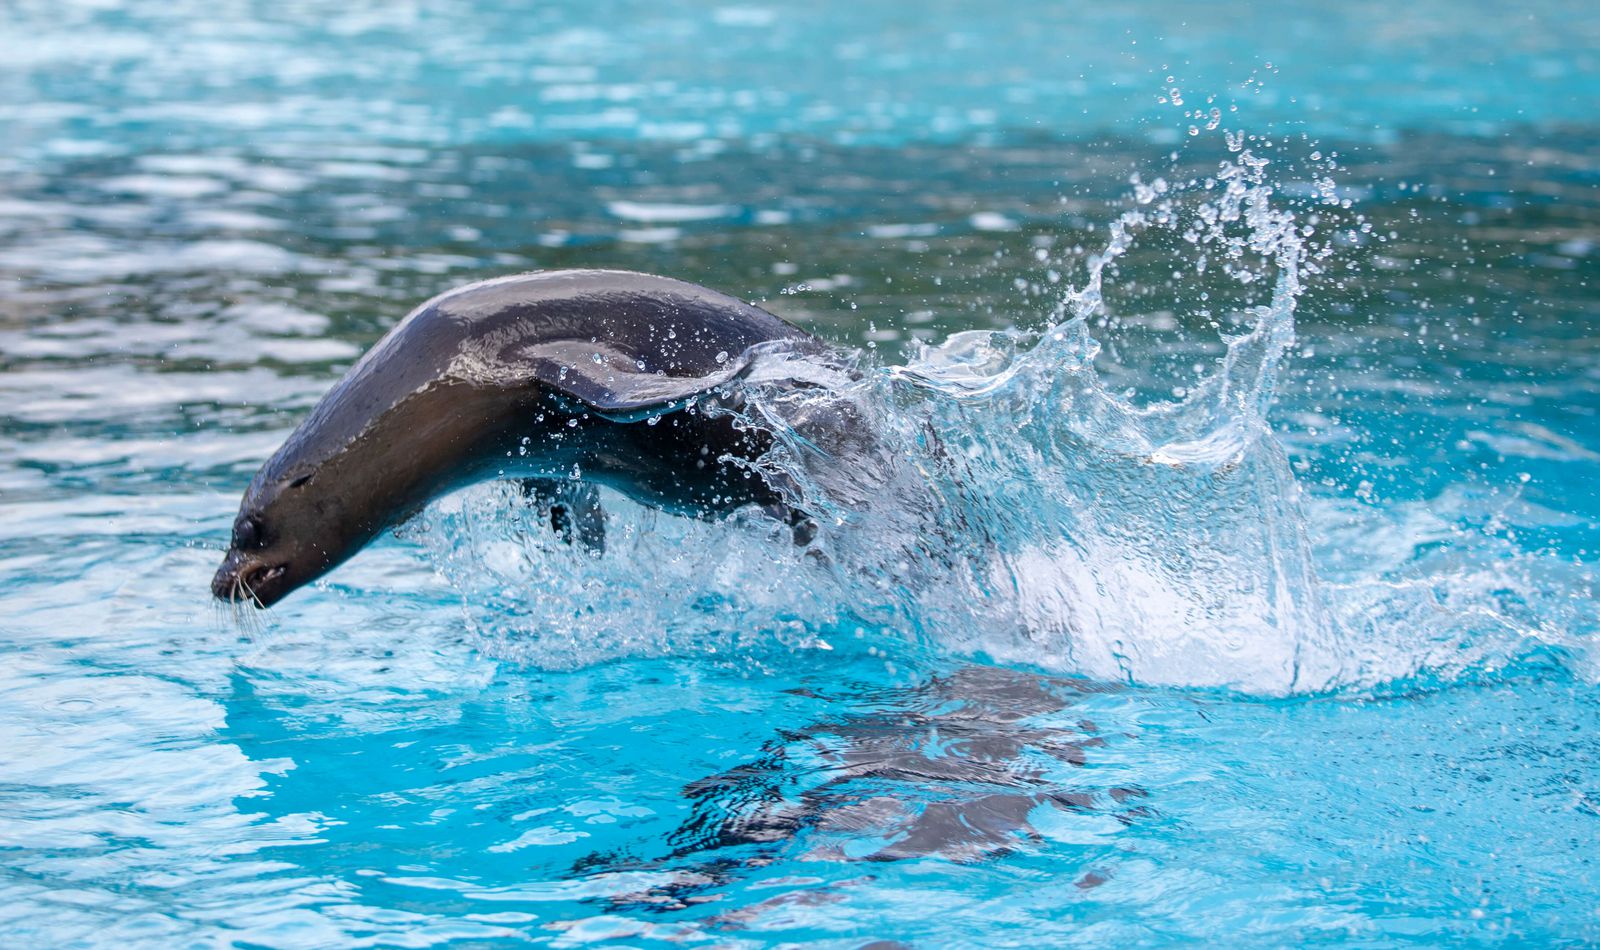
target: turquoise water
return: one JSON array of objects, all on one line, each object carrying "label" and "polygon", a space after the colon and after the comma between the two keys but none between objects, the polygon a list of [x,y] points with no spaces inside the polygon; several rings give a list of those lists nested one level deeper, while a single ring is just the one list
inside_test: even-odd
[{"label": "turquoise water", "polygon": [[[1600,941],[1600,611],[1594,599],[1600,542],[1599,21],[1581,5],[1373,4],[1027,10],[990,4],[509,5],[460,4],[10,4],[0,22],[0,924],[5,945],[782,944],[939,946]],[[236,616],[211,604],[207,588],[243,485],[359,352],[418,301],[460,282],[535,268],[602,265],[664,272],[751,298],[861,356],[865,382],[843,396],[874,420],[884,451],[844,468],[792,444],[775,459],[823,512],[824,560],[798,555],[758,519],[689,523],[608,497],[608,552],[590,559],[537,533],[516,495],[491,484],[456,494],[267,615]],[[779,425],[808,408],[772,399],[759,405]]]}]

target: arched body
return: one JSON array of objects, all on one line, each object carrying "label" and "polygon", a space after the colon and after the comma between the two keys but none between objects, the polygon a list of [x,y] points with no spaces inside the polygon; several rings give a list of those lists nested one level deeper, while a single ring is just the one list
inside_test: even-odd
[{"label": "arched body", "polygon": [[[613,487],[646,504],[705,518],[751,503],[782,510],[778,491],[742,462],[769,448],[771,435],[712,407],[738,408],[741,387],[754,375],[771,384],[815,385],[804,377],[827,374],[829,350],[816,338],[749,303],[685,282],[632,272],[585,270],[533,273],[469,285],[428,300],[388,333],[337,383],[257,474],[243,497],[229,552],[211,584],[216,597],[268,606],[339,565],[384,530],[451,489],[497,476],[530,479],[534,485],[556,486],[575,477]],[[559,487],[545,495],[560,502]]]}]

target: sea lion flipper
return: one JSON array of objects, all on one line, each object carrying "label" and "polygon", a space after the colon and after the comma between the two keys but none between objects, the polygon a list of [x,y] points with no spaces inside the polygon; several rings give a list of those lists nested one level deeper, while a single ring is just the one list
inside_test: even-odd
[{"label": "sea lion flipper", "polygon": [[627,414],[660,409],[687,402],[733,380],[747,367],[750,357],[747,352],[726,355],[722,363],[706,367],[673,367],[677,375],[651,370],[648,364],[604,342],[558,339],[524,345],[513,355],[502,356],[503,364],[529,374],[539,383],[583,403],[602,414]]},{"label": "sea lion flipper", "polygon": [[588,552],[596,554],[603,553],[605,546],[605,516],[599,500],[599,492],[595,486],[580,481],[539,479],[521,479],[522,490],[533,506],[547,516],[547,522],[559,539],[568,544],[579,544]]}]

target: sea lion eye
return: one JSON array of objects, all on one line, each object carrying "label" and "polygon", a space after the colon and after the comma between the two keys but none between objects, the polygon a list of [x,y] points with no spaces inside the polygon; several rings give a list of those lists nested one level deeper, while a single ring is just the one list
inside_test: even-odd
[{"label": "sea lion eye", "polygon": [[242,517],[235,522],[233,529],[232,546],[237,549],[243,550],[258,547],[261,541],[261,532],[259,523],[254,518]]}]

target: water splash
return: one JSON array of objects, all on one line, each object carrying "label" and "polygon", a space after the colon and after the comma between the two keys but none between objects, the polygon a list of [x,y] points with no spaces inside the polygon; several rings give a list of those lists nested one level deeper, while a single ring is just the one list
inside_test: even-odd
[{"label": "water splash", "polygon": [[[876,582],[880,622],[898,623],[946,647],[1108,679],[1277,691],[1323,688],[1330,676],[1317,659],[1329,636],[1294,478],[1266,420],[1280,364],[1294,339],[1293,314],[1305,283],[1327,251],[1274,199],[1265,161],[1240,139],[1213,176],[1180,184],[1135,181],[1133,206],[1112,222],[1107,245],[1086,260],[1087,280],[1066,289],[1043,332],[964,332],[872,377],[853,398],[881,435],[874,466],[843,469],[803,447],[804,425],[776,463],[805,489],[802,505],[837,512],[827,548],[835,563]],[[1268,287],[1259,302],[1242,309],[1244,331],[1225,337],[1226,353],[1181,399],[1142,404],[1111,389],[1097,367],[1096,325],[1113,326],[1105,282],[1113,267],[1150,235],[1175,236],[1192,250],[1189,265],[1202,275],[1211,257],[1238,288]],[[825,500],[842,496],[850,501],[830,509]]]},{"label": "water splash", "polygon": [[[493,653],[547,665],[581,664],[621,655],[689,653],[761,658],[771,650],[852,648],[883,655],[889,666],[929,653],[973,655],[1128,683],[1228,688],[1266,694],[1316,692],[1500,665],[1528,652],[1528,643],[1564,643],[1562,628],[1513,611],[1469,569],[1407,584],[1379,574],[1329,584],[1320,577],[1311,531],[1317,517],[1267,419],[1294,338],[1296,309],[1353,222],[1323,161],[1291,197],[1280,193],[1251,137],[1228,133],[1226,154],[1210,174],[1174,182],[1133,178],[1129,207],[1111,223],[1105,247],[1078,260],[1041,258],[1051,281],[1078,262],[1084,278],[1061,286],[1038,329],[963,332],[913,353],[903,365],[865,366],[856,382],[821,390],[785,391],[755,387],[741,418],[777,433],[777,445],[754,465],[820,521],[820,533],[806,550],[757,514],[716,525],[672,518],[608,495],[611,540],[602,558],[560,544],[508,487],[483,487],[437,505],[410,529],[463,594],[473,626]],[[1142,398],[1122,387],[1101,343],[1139,316],[1124,286],[1153,272],[1148,264],[1122,269],[1141,253],[1178,261],[1162,274],[1194,321],[1216,330],[1217,356],[1164,398]]]}]

